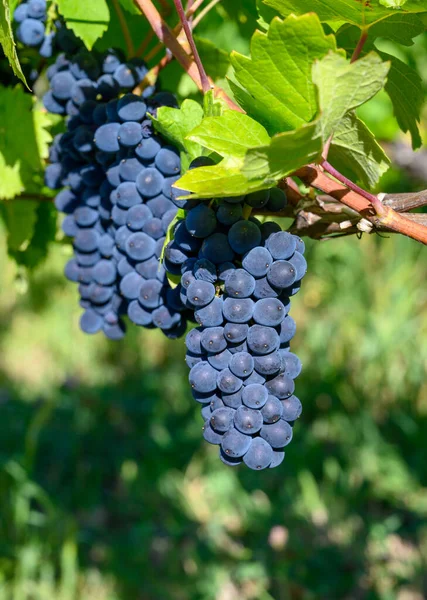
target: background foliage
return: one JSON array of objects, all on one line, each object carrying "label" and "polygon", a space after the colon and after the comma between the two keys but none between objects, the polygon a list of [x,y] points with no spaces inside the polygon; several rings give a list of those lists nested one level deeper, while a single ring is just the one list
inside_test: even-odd
[{"label": "background foliage", "polygon": [[[76,292],[61,274],[70,248],[56,237],[55,216],[49,204],[29,199],[11,203],[3,192],[0,251],[0,600],[236,600],[267,600],[352,598],[419,600],[426,597],[427,526],[427,476],[425,440],[427,421],[427,294],[425,280],[425,249],[402,236],[349,238],[322,243],[308,241],[309,272],[291,313],[299,325],[294,345],[305,366],[296,384],[304,410],[281,470],[257,473],[227,469],[217,459],[216,450],[200,440],[201,418],[188,390],[183,342],[170,343],[158,332],[130,331],[125,342],[115,343],[80,333]],[[197,28],[199,45],[209,72],[216,67],[223,78],[229,67],[221,51],[247,53],[257,17],[254,2],[235,0],[219,4]],[[8,161],[1,169],[14,168],[15,188],[40,191],[37,160],[44,157],[49,136],[44,114],[27,110],[31,99],[18,84],[0,109],[26,115],[21,127],[27,143],[4,143]],[[399,133],[390,99],[384,91],[360,109],[360,114],[394,157],[411,143]],[[382,38],[380,49],[421,70],[426,83],[427,43],[420,35],[412,47],[404,48]],[[394,167],[381,179],[381,191],[409,191],[423,188],[422,172]],[[183,97],[198,98],[194,85],[174,62],[161,73],[161,84]],[[121,37],[114,18],[97,46],[106,47]],[[134,29],[144,36],[143,18]],[[61,0],[64,14],[72,0]],[[212,42],[217,48],[218,59],[212,57]],[[426,119],[420,125],[425,140]],[[38,264],[36,272],[22,270]]]}]

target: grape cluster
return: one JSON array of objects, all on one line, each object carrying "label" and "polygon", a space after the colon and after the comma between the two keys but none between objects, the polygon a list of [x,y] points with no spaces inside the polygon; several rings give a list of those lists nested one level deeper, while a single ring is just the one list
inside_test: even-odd
[{"label": "grape cluster", "polygon": [[[111,50],[102,55],[80,49],[72,58],[62,53],[48,69],[50,88],[44,97],[46,110],[66,116],[67,131],[55,137],[45,177],[47,186],[62,190],[56,195],[55,206],[66,215],[62,225],[64,233],[73,238],[74,257],[65,266],[66,277],[79,284],[80,304],[85,309],[80,322],[82,330],[90,334],[102,330],[110,339],[119,339],[125,334],[125,315],[136,325],[161,329],[170,339],[183,335],[190,319],[198,324],[186,336],[186,359],[193,396],[202,406],[205,440],[220,446],[220,459],[229,466],[244,463],[252,469],[272,468],[283,462],[284,448],[292,438],[292,424],[301,414],[301,403],[294,395],[294,380],[301,371],[301,362],[289,349],[297,326],[290,315],[290,297],[298,292],[307,267],[304,256],[304,243],[272,222],[261,223],[249,214],[253,208],[279,212],[286,204],[286,196],[280,188],[209,202],[185,198],[185,192],[173,187],[181,173],[180,154],[155,133],[150,117],[161,106],[177,106],[174,96],[147,88],[140,97],[130,92],[148,71],[141,59],[126,61],[119,52]],[[212,160],[203,156],[192,162],[189,169],[212,164]],[[176,220],[177,208],[183,209],[185,217]],[[172,239],[164,248],[167,232],[171,228]],[[173,289],[167,275],[180,281]]]},{"label": "grape cluster", "polygon": [[127,91],[147,73],[142,61],[123,63],[118,53],[111,51],[100,57],[81,51],[72,61],[60,55],[49,73],[51,88],[44,97],[46,109],[69,114],[66,132],[56,137],[50,151],[50,163],[45,172],[45,183],[53,189],[65,188],[56,196],[55,203],[58,210],[66,214],[62,225],[64,233],[73,238],[74,256],[67,264],[65,274],[71,280],[79,283],[80,303],[85,310],[81,318],[81,328],[89,334],[102,330],[109,338],[118,339],[124,335],[125,327],[121,317],[126,314],[137,325],[161,328],[170,338],[184,334],[188,312],[180,301],[180,289],[172,290],[159,261],[169,223],[174,219],[177,209],[171,201],[171,186],[180,174],[179,154],[154,133],[148,115],[164,104],[176,105],[173,95],[159,93],[147,98],[152,89],[146,90],[142,98]]},{"label": "grape cluster", "polygon": [[106,122],[96,130],[94,142],[102,156],[102,161],[106,160],[106,180],[111,191],[110,199],[113,204],[111,213],[112,225],[115,229],[115,241],[119,256],[118,268],[120,294],[128,301],[127,314],[133,323],[146,327],[159,327],[168,337],[177,338],[185,332],[187,320],[191,313],[182,303],[180,297],[180,286],[174,289],[170,287],[164,266],[159,263],[169,226],[176,216],[177,208],[171,201],[172,185],[179,177],[181,167],[179,154],[175,148],[166,145],[160,137],[155,135],[151,122],[147,117],[147,110],[152,113],[159,104],[175,106],[174,96],[163,93],[155,95],[147,104],[142,98],[133,94],[127,94],[107,105],[110,110]]},{"label": "grape cluster", "polygon": [[83,44],[59,19],[55,21],[54,26],[50,32],[46,33],[47,7],[46,0],[30,0],[22,3],[15,9],[13,17],[14,22],[18,24],[16,31],[16,35],[18,39],[23,45],[28,47],[37,48],[39,53],[42,58],[51,58],[55,52],[60,51],[70,54],[75,53],[79,48],[83,48]]},{"label": "grape cluster", "polygon": [[[98,105],[97,114],[103,110],[103,103],[117,98],[119,94],[133,89],[145,76],[148,70],[143,60],[136,58],[126,62],[119,50],[112,50],[103,55],[81,48],[78,52],[69,57],[67,53],[58,55],[54,63],[48,67],[47,72],[49,83],[49,89],[43,98],[44,105],[49,112],[72,117],[77,116],[84,121],[85,115],[82,111],[92,113]],[[154,87],[147,87],[142,94],[142,98],[148,98],[154,93]]]},{"label": "grape cluster", "polygon": [[202,404],[202,415],[205,420],[203,434],[206,441],[220,445],[220,458],[227,465],[237,465],[243,461],[252,470],[278,466],[284,458],[283,449],[292,439],[292,423],[301,413],[301,403],[294,395],[294,380],[301,372],[301,364],[297,356],[290,352],[290,342],[296,331],[295,322],[289,314],[291,296],[298,292],[307,265],[304,256],[304,243],[299,238],[281,230],[280,226],[271,222],[261,223],[255,218],[244,219],[244,214],[252,207],[283,207],[287,199],[280,189],[248,195],[244,198],[232,198],[211,204],[190,200],[178,200],[187,211],[185,218],[175,225],[173,241],[168,244],[165,252],[174,273],[181,271],[181,301],[192,310],[199,326],[189,331],[186,338],[186,361],[190,370],[189,379],[194,399]]}]

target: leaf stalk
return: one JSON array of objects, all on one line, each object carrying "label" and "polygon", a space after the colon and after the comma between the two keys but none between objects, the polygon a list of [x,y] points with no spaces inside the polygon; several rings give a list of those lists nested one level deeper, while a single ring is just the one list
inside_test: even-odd
[{"label": "leaf stalk", "polygon": [[181,0],[173,0],[180,19],[183,28],[192,52],[193,57],[198,69],[203,93],[207,93],[211,88],[211,86],[202,62],[195,43],[191,27],[188,20],[183,7]]}]

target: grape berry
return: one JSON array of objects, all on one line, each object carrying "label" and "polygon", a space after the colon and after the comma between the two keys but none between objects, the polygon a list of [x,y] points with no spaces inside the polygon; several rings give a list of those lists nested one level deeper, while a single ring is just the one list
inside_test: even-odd
[{"label": "grape berry", "polygon": [[42,58],[51,58],[57,49],[70,53],[74,52],[82,45],[71,30],[67,29],[59,20],[55,22],[55,31],[46,32],[47,8],[46,0],[29,0],[18,5],[14,12],[13,18],[15,23],[17,24],[16,35],[19,41],[25,46],[32,48],[37,48],[39,53]]}]

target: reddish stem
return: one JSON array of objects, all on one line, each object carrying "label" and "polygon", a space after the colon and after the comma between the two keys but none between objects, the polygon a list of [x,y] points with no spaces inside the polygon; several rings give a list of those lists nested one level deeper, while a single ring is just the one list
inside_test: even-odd
[{"label": "reddish stem", "polygon": [[350,180],[338,171],[328,162],[328,161],[324,160],[320,163],[324,170],[334,177],[348,188],[352,190],[369,201],[375,209],[378,214],[382,214],[381,213],[384,207],[379,199],[374,195],[361,188],[355,184]]},{"label": "reddish stem", "polygon": [[[151,0],[134,0],[134,3],[138,6],[149,22],[153,30],[159,39],[171,52],[187,73],[202,91],[202,84],[197,66],[190,55],[185,50],[183,46],[177,39],[170,27],[164,21]],[[240,112],[244,112],[222,89],[215,87],[212,81],[209,78],[209,83],[214,87],[215,95],[222,98],[228,105],[232,109]]]},{"label": "reddish stem", "polygon": [[174,3],[187,38],[189,44],[196,64],[200,75],[200,79],[202,87],[203,92],[207,93],[211,88],[210,84],[201,60],[193,37],[192,30],[190,26],[183,7],[181,0],[174,0]]},{"label": "reddish stem", "polygon": [[350,61],[352,63],[356,61],[359,57],[367,40],[368,36],[368,30],[363,29],[361,33],[358,43],[354,51]]},{"label": "reddish stem", "polygon": [[134,0],[146,17],[150,24],[154,32],[159,39],[172,53],[184,69],[201,90],[202,86],[199,73],[196,65],[192,59],[185,51],[166,22],[163,19],[151,0]]},{"label": "reddish stem", "polygon": [[329,177],[316,166],[312,165],[308,165],[298,170],[295,174],[305,183],[331,196],[359,213],[373,223],[376,227],[384,227],[412,238],[427,245],[427,227],[420,223],[415,222],[396,212],[389,207],[383,206],[380,214],[375,214],[373,210],[372,203],[363,195],[340,184]]}]

